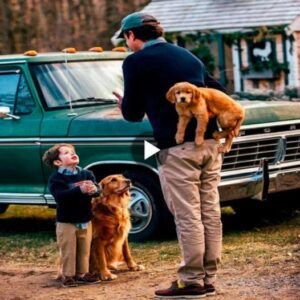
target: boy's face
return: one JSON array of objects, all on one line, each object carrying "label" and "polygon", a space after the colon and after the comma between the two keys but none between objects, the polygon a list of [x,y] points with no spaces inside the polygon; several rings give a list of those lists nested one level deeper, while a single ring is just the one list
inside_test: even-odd
[{"label": "boy's face", "polygon": [[78,165],[79,161],[79,158],[75,151],[76,150],[71,147],[65,146],[63,146],[59,148],[59,159],[54,161],[54,165],[58,167],[63,167],[74,168]]}]

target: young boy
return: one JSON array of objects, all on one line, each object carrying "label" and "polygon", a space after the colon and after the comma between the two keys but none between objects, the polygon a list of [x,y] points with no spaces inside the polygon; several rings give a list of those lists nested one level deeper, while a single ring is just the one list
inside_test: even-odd
[{"label": "young boy", "polygon": [[43,157],[43,161],[46,165],[56,168],[56,172],[51,175],[48,182],[49,188],[51,193],[54,197],[57,205],[56,210],[56,233],[58,245],[60,252],[62,279],[62,287],[73,287],[83,283],[89,284],[99,282],[99,278],[89,273],[89,263],[90,249],[92,237],[92,228],[91,219],[92,215],[91,208],[91,201],[92,197],[98,195],[100,190],[91,171],[83,170],[78,167],[79,159],[72,144],[57,144],[46,151]]}]

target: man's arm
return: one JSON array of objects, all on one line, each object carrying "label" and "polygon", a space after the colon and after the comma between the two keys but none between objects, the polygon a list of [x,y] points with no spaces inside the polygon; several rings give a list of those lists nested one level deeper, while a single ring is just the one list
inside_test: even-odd
[{"label": "man's arm", "polygon": [[211,88],[213,88],[221,91],[225,93],[227,93],[227,92],[224,86],[223,86],[217,81],[206,71],[205,70],[204,80],[206,87]]},{"label": "man's arm", "polygon": [[121,110],[124,118],[125,119],[132,122],[137,122],[142,121],[145,114],[145,109],[139,82],[139,78],[137,70],[137,66],[135,62],[133,62],[130,56],[123,62],[124,86],[124,95],[123,99],[119,99],[120,105]]}]

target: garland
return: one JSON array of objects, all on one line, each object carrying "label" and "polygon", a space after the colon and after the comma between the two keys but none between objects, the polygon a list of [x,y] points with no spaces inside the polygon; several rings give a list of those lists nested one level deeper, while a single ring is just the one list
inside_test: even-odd
[{"label": "garland", "polygon": [[243,74],[247,74],[252,71],[258,72],[262,72],[266,70],[270,70],[275,74],[273,75],[277,75],[282,71],[287,72],[289,71],[288,64],[289,63],[280,63],[276,60],[271,60],[273,61],[261,62],[256,62],[255,64],[251,64],[251,66],[247,67],[243,67],[242,66],[241,71]]},{"label": "garland", "polygon": [[[192,42],[197,46],[190,51],[193,53],[203,61],[207,67],[209,72],[213,73],[215,67],[215,58],[211,53],[208,44],[209,44],[216,40],[220,34],[213,31],[207,33],[197,32],[183,35],[182,33],[166,33],[166,39],[171,42],[180,38],[180,44],[184,45]],[[222,33],[222,36],[224,43],[231,47],[233,45],[242,40],[249,41],[259,41],[263,39],[267,36],[269,38],[275,35],[281,34],[285,34],[286,27],[285,25],[282,25],[269,28],[264,26],[243,32]],[[287,63],[280,63],[276,60],[271,61],[257,62],[248,67],[241,68],[241,72],[244,74],[251,72],[251,71],[262,72],[266,70],[271,70],[277,76],[281,71],[288,72],[289,70]],[[287,38],[292,42],[294,38],[292,34]]]}]

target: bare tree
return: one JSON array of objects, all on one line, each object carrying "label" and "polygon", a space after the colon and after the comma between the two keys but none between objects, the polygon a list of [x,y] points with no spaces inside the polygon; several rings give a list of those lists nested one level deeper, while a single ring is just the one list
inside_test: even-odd
[{"label": "bare tree", "polygon": [[114,33],[118,30],[122,18],[129,13],[141,10],[150,0],[59,0],[0,0],[0,26],[1,30],[0,41],[0,54],[13,53],[21,53],[30,49],[34,49],[40,52],[51,51],[59,51],[66,47],[74,47],[80,50],[86,50],[91,47],[96,46],[101,46],[106,49],[110,49],[112,46],[110,39]]}]

